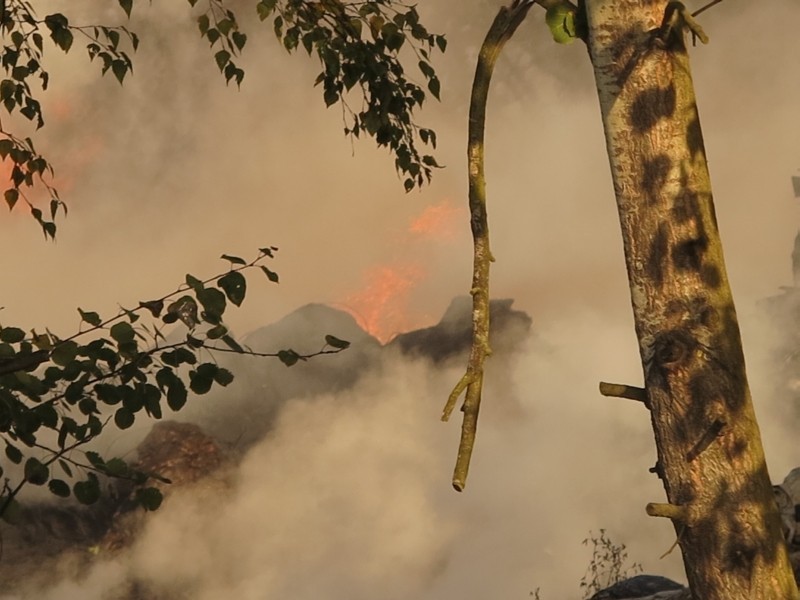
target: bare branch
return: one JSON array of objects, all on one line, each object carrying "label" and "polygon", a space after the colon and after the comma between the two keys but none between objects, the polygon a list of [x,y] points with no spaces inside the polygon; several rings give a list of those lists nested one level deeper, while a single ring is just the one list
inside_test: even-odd
[{"label": "bare branch", "polygon": [[489,87],[495,63],[503,47],[523,21],[534,2],[524,0],[515,0],[510,6],[501,8],[491,26],[481,47],[472,88],[469,118],[468,150],[469,166],[469,203],[474,249],[474,261],[471,293],[473,300],[473,334],[472,347],[466,372],[452,392],[444,409],[443,420],[447,420],[462,392],[466,389],[465,400],[461,410],[464,414],[460,444],[452,484],[457,491],[462,491],[465,486],[476,433],[481,396],[485,360],[491,353],[489,342],[489,277],[490,263],[494,261],[490,249],[486,202],[484,167],[484,134],[486,109]]}]

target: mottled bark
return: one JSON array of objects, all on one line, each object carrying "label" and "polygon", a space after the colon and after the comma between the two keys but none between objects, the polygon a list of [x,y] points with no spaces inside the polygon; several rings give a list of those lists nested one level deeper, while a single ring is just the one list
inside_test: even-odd
[{"label": "mottled bark", "polygon": [[662,28],[667,0],[586,0],[590,53],[595,72],[623,237],[636,327],[644,373],[647,406],[650,410],[658,453],[657,473],[663,480],[669,504],[648,505],[648,514],[672,519],[683,555],[689,584],[697,600],[789,600],[799,598],[788,559],[747,382],[738,323],[724,264],[688,59],[682,28]]}]

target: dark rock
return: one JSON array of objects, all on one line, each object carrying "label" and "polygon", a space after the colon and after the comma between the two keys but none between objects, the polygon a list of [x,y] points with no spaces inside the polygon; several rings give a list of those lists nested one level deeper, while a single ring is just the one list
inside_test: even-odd
[{"label": "dark rock", "polygon": [[[471,347],[472,327],[472,299],[466,295],[453,300],[439,323],[434,326],[398,335],[387,346],[399,348],[404,354],[415,356],[425,356],[437,363],[467,353]],[[512,309],[513,300],[508,299],[490,301],[490,342],[493,352],[500,353],[515,350],[528,335],[532,322],[531,318],[524,312]]]},{"label": "dark rock", "polygon": [[678,583],[662,576],[646,575],[638,575],[619,582],[593,595],[590,600],[630,600],[644,598],[663,591],[679,591],[687,588]]}]

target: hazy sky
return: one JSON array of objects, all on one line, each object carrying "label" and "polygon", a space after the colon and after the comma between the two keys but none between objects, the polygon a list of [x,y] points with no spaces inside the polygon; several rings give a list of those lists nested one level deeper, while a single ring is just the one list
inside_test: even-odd
[{"label": "hazy sky", "polygon": [[[321,590],[341,589],[349,597],[392,597],[450,598],[521,597],[540,584],[552,599],[574,591],[587,559],[580,542],[591,528],[617,530],[651,571],[679,574],[678,557],[657,561],[673,540],[670,525],[644,516],[643,506],[664,496],[647,471],[654,458],[648,418],[636,406],[598,398],[598,380],[641,383],[619,232],[591,67],[579,43],[564,48],[550,42],[541,10],[535,6],[497,66],[489,110],[486,152],[490,218],[494,256],[492,295],[511,298],[532,316],[537,337],[513,367],[509,393],[517,412],[487,404],[472,479],[465,495],[455,496],[448,483],[458,427],[438,424],[440,405],[459,372],[431,373],[424,364],[401,364],[361,385],[333,415],[299,404],[284,414],[285,427],[251,453],[244,466],[256,489],[231,501],[226,528],[209,529],[207,558],[228,564],[212,552],[237,531],[236,511],[267,511],[322,537],[296,550],[306,558],[295,563],[265,541],[250,558],[260,565],[284,561],[268,582],[252,578],[257,569],[232,560],[229,575],[242,583],[241,598],[259,598],[258,588],[289,598],[319,597]],[[280,286],[254,277],[245,307],[228,318],[241,333],[275,320],[309,301],[352,307],[366,323],[379,318],[368,310],[381,282],[393,282],[381,334],[435,323],[452,297],[469,289],[472,251],[466,215],[466,105],[479,42],[501,2],[425,0],[418,7],[429,28],[448,34],[448,52],[435,63],[442,79],[442,104],[429,103],[418,119],[439,132],[439,162],[447,166],[423,192],[405,195],[387,153],[343,137],[339,108],[325,109],[320,90],[311,87],[319,66],[303,55],[287,56],[275,41],[269,25],[243,19],[249,41],[243,62],[247,74],[241,91],[226,86],[181,2],[136,5],[132,26],[142,38],[133,76],[122,88],[75,48],[67,58],[52,50],[52,88],[44,98],[47,126],[37,136],[37,147],[52,159],[70,215],[60,223],[57,243],[44,243],[37,225],[20,210],[0,215],[3,286],[1,322],[68,334],[78,326],[76,307],[109,313],[170,291],[188,273],[206,277],[227,266],[216,258],[223,252],[248,256],[264,244],[281,247],[272,267],[281,274]],[[754,303],[791,283],[790,252],[800,222],[789,179],[800,168],[800,47],[797,43],[798,0],[770,0],[769,11],[757,3],[727,0],[701,16],[712,43],[692,49],[693,70],[726,257],[751,367],[759,366],[769,341],[762,336]],[[750,374],[773,476],[779,480],[800,458],[770,414],[766,379],[753,367]],[[305,469],[320,475],[337,519],[366,520],[367,528],[345,532],[315,504],[296,506],[308,483],[295,475]],[[325,480],[325,460],[337,450],[343,463],[368,455],[359,481]],[[149,539],[136,556],[138,570],[164,574],[147,561]],[[261,539],[295,539],[264,522]],[[297,440],[303,431],[314,431],[321,442],[306,449]],[[386,427],[400,409],[410,415],[400,428]],[[433,409],[418,414],[418,397],[432,397]],[[167,567],[190,576],[197,565],[175,563]],[[388,465],[396,466],[390,487],[380,488]],[[420,224],[436,222],[436,235]],[[209,589],[228,581],[220,574]],[[85,23],[99,13],[85,9]],[[386,538],[400,542],[389,552]],[[320,577],[302,580],[309,569]]]}]

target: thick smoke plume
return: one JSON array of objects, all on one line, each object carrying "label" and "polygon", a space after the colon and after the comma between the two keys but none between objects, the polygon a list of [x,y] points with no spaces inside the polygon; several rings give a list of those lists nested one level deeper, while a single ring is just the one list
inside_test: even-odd
[{"label": "thick smoke plume", "polygon": [[[65,578],[26,597],[41,599],[106,599],[137,579],[144,588],[196,598],[520,598],[539,586],[544,598],[574,598],[591,551],[580,544],[590,530],[607,529],[647,571],[682,578],[678,552],[659,560],[675,539],[669,524],[644,516],[644,504],[663,499],[663,491],[648,470],[655,458],[648,415],[636,404],[598,397],[597,381],[641,382],[616,214],[590,65],[580,45],[563,48],[552,43],[536,7],[498,65],[489,110],[487,148],[490,222],[494,237],[493,295],[511,298],[533,318],[532,334],[523,349],[492,359],[475,460],[466,493],[458,495],[448,487],[459,427],[438,423],[441,406],[464,366],[457,361],[434,364],[422,358],[372,357],[378,343],[369,339],[326,364],[345,375],[303,393],[302,375],[261,363],[241,366],[236,390],[189,408],[186,416],[206,426],[218,422],[223,441],[245,454],[219,484],[177,490],[151,519],[133,547],[99,559],[85,577]],[[33,220],[16,212],[2,216],[3,322],[68,334],[78,326],[76,306],[108,313],[170,291],[187,273],[210,275],[221,252],[243,255],[266,244],[279,246],[280,286],[253,283],[246,307],[231,319],[235,329],[245,334],[312,301],[341,306],[364,290],[364,273],[400,261],[425,267],[404,305],[415,327],[436,322],[451,300],[469,287],[470,245],[466,216],[453,214],[461,233],[435,244],[408,237],[409,223],[446,199],[466,203],[465,137],[467,101],[477,47],[501,2],[429,0],[418,7],[429,27],[449,34],[448,54],[437,63],[443,82],[443,104],[429,104],[419,118],[440,133],[439,162],[448,166],[423,193],[404,196],[387,154],[342,138],[340,117],[311,86],[318,66],[302,56],[285,56],[266,25],[247,19],[246,77],[241,92],[225,87],[182,2],[136,4],[132,25],[143,37],[134,75],[121,89],[111,78],[100,80],[78,51],[57,60],[45,109],[50,116],[37,147],[54,161],[71,208],[54,245],[41,243]],[[727,262],[742,325],[753,390],[774,480],[800,462],[794,442],[795,414],[780,405],[771,380],[774,340],[756,303],[792,280],[789,258],[798,223],[789,177],[800,167],[800,122],[797,118],[800,4],[795,0],[770,0],[770,7],[728,0],[702,15],[711,44],[690,50]],[[108,441],[111,452],[133,448],[146,431]],[[86,21],[109,19],[88,2],[75,2]],[[268,371],[270,384],[248,370]],[[316,333],[298,329],[302,341]]]}]

